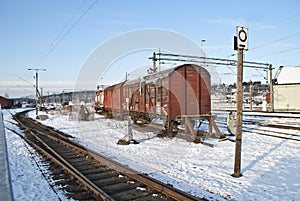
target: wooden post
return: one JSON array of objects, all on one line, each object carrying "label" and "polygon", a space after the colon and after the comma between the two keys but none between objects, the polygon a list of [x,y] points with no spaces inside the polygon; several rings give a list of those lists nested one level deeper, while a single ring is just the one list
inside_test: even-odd
[{"label": "wooden post", "polygon": [[209,133],[212,134],[212,129],[213,127],[215,131],[217,136],[219,137],[223,136],[222,135],[216,123],[215,122],[213,117],[211,115],[209,118],[208,116],[209,124],[210,124],[209,127]]},{"label": "wooden post", "polygon": [[253,100],[252,93],[252,85],[253,87],[252,82],[250,79],[249,85],[250,84],[249,88],[250,87],[249,91],[250,90],[249,94],[250,92],[250,111],[252,111],[253,107],[253,103],[252,98]]},{"label": "wooden post", "polygon": [[186,116],[185,119],[185,133],[187,136],[188,134],[190,138],[194,140],[196,137],[196,132],[195,132],[192,124],[188,116]]},{"label": "wooden post", "polygon": [[213,119],[211,115],[209,118],[208,116],[209,126],[209,135],[212,136],[212,131]]},{"label": "wooden post", "polygon": [[36,69],[28,68],[28,70],[34,70],[36,72],[35,76],[36,82],[35,86],[36,90],[36,117],[38,117],[38,96],[39,98],[38,93],[39,95],[38,86],[38,71],[41,70],[46,71],[46,69]]},{"label": "wooden post", "polygon": [[270,76],[269,74],[270,79],[269,77],[270,81],[269,81],[270,83],[270,90],[269,88],[270,92],[270,112],[274,112],[274,96],[273,87],[272,72],[272,65],[269,66],[269,70]]},{"label": "wooden post", "polygon": [[156,61],[157,61],[155,52],[153,52],[153,57],[152,61],[153,59],[152,73],[155,73],[157,68],[156,67]]},{"label": "wooden post", "polygon": [[243,90],[242,86],[243,78],[243,49],[238,49],[238,56],[237,75],[237,105],[236,124],[236,136],[235,155],[234,172],[233,176],[236,177],[240,177],[241,175],[241,155],[242,135],[242,122],[243,94]]},{"label": "wooden post", "polygon": [[36,70],[36,76],[35,74],[36,82],[36,96],[35,100],[36,106],[36,119],[38,116],[38,70]]}]

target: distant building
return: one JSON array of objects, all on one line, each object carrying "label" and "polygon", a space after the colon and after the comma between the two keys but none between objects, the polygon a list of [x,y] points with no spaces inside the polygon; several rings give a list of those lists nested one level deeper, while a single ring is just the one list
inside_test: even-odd
[{"label": "distant building", "polygon": [[285,67],[281,66],[278,70],[275,76],[274,81],[273,89],[274,93],[274,111],[295,111],[300,112],[300,66],[296,67]]},{"label": "distant building", "polygon": [[14,103],[15,102],[11,99],[10,99],[0,96],[0,103],[2,108],[9,109],[13,107]]}]

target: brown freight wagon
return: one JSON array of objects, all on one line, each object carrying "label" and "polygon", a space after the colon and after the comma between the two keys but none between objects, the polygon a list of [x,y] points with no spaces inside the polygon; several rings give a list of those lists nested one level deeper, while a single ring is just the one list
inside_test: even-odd
[{"label": "brown freight wagon", "polygon": [[0,96],[0,104],[2,108],[9,109],[13,107],[14,103],[15,102],[11,99],[10,99]]},{"label": "brown freight wagon", "polygon": [[106,113],[108,113],[109,116],[121,116],[123,112],[122,102],[123,98],[123,86],[124,82],[120,83],[119,83],[106,88],[104,91],[104,95],[103,108]]},{"label": "brown freight wagon", "polygon": [[194,118],[200,118],[204,117],[210,120],[211,107],[210,84],[210,74],[206,69],[194,64],[184,64],[168,69],[143,77],[143,78],[120,83],[107,88],[104,92],[104,107],[112,112],[115,117],[123,114],[131,116],[134,122],[141,121],[151,121],[155,116],[164,119],[165,127],[170,130],[174,129],[182,118],[182,117],[191,116]]},{"label": "brown freight wagon", "polygon": [[191,64],[185,64],[161,71],[157,73],[146,76],[141,80],[132,81],[124,85],[124,90],[125,92],[124,97],[129,101],[129,111],[135,122],[141,118],[150,120],[154,117],[160,117],[166,120],[167,127],[170,127],[172,123],[176,123],[176,120],[180,119],[182,115],[198,115],[209,114],[211,110],[210,83],[210,75],[207,70],[197,65]]}]

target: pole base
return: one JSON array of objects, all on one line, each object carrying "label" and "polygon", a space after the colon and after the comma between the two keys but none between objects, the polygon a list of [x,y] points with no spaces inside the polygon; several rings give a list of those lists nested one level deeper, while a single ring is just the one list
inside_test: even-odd
[{"label": "pole base", "polygon": [[230,176],[237,178],[244,176],[240,173],[241,174],[233,174]]},{"label": "pole base", "polygon": [[123,145],[136,144],[140,144],[135,140],[129,140],[129,141],[122,139],[121,139],[116,143],[119,145]]},{"label": "pole base", "polygon": [[38,120],[43,120],[41,121],[49,119],[48,115],[37,115],[36,118]]}]

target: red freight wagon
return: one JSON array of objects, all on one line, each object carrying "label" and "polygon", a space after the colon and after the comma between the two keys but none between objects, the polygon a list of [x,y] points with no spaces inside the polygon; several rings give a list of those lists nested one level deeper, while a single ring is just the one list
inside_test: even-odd
[{"label": "red freight wagon", "polygon": [[211,111],[210,82],[210,74],[206,69],[194,64],[184,64],[149,75],[139,79],[123,82],[109,87],[104,90],[104,110],[112,112],[115,117],[123,114],[130,115],[135,122],[139,121],[150,121],[154,117],[160,117],[164,119],[166,124],[165,127],[170,128],[175,126],[177,119],[184,115],[209,115]]},{"label": "red freight wagon", "polygon": [[2,108],[8,109],[12,108],[12,107],[14,103],[15,102],[11,99],[10,99],[0,96],[0,104]]},{"label": "red freight wagon", "polygon": [[110,115],[116,116],[120,116],[121,115],[123,111],[123,106],[122,108],[123,102],[122,104],[123,96],[123,90],[122,92],[124,82],[120,83],[119,83],[106,88],[104,91],[103,110],[109,114]]}]

